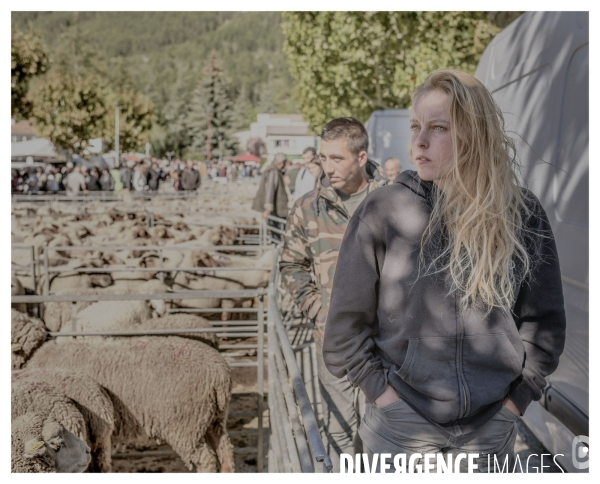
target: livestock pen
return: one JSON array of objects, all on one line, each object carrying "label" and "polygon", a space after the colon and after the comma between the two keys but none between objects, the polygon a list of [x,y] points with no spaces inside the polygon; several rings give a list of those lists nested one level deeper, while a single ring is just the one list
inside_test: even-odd
[{"label": "livestock pen", "polygon": [[[257,445],[236,446],[235,453],[255,457],[257,472],[331,472],[331,462],[325,451],[319,431],[320,399],[316,376],[316,356],[310,325],[301,318],[280,284],[278,267],[279,247],[274,234],[283,234],[283,230],[269,225],[263,219],[255,224],[231,224],[233,228],[251,230],[251,234],[236,238],[235,245],[200,246],[196,245],[163,246],[107,245],[63,246],[29,246],[16,243],[12,249],[30,253],[31,263],[13,268],[32,279],[35,294],[12,296],[11,303],[25,303],[39,309],[36,314],[42,316],[47,303],[68,302],[72,304],[70,329],[48,333],[50,338],[105,337],[123,338],[143,336],[214,334],[221,340],[218,348],[231,368],[251,368],[256,370],[256,391],[244,396],[256,398],[255,413],[230,411],[230,419],[249,417],[256,420],[256,427],[230,430],[230,435],[251,436]],[[271,271],[267,287],[238,290],[177,290],[159,293],[121,294],[53,294],[50,288],[51,277],[66,272],[86,274],[107,274],[135,271],[155,275],[161,282],[175,271],[213,276],[246,271]],[[190,313],[200,315],[226,315],[233,319],[209,320],[210,328],[173,328],[114,331],[81,331],[78,327],[76,306],[77,302],[162,300],[166,302],[222,298],[253,301],[251,307],[169,307],[167,313]],[[71,268],[51,267],[48,256],[54,251],[66,252],[81,250],[98,251],[137,250],[142,249],[155,252],[158,265],[154,267],[87,267]],[[275,256],[269,268],[235,267],[164,267],[163,251],[199,250],[208,252],[249,253],[262,254],[275,248]],[[144,213],[149,226],[160,225],[170,212],[166,210],[148,210],[128,212],[127,208],[108,207],[98,212]],[[113,459],[168,455],[173,451],[114,452]],[[286,220],[271,217],[282,227]],[[263,399],[266,373],[267,400]],[[210,221],[206,220],[197,224],[210,227]],[[12,199],[17,204],[30,199]],[[263,429],[263,417],[268,417],[265,424]]]}]

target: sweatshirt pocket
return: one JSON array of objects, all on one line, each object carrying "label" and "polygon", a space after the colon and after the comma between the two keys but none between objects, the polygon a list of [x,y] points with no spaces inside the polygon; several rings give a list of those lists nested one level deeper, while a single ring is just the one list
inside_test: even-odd
[{"label": "sweatshirt pocket", "polygon": [[470,414],[482,406],[499,400],[506,396],[511,382],[522,373],[522,361],[504,332],[495,334],[475,335],[465,336],[463,343],[463,371],[469,391],[470,401]]},{"label": "sweatshirt pocket", "polygon": [[460,406],[460,396],[457,376],[456,357],[456,337],[436,337],[410,338],[406,357],[401,367],[396,374],[417,391],[439,404],[443,404],[450,414],[456,415]]}]

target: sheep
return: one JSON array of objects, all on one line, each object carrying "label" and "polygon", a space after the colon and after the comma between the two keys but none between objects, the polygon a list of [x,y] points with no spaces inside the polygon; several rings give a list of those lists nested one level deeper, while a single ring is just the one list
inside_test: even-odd
[{"label": "sheep", "polygon": [[74,369],[85,374],[106,389],[115,407],[115,437],[134,438],[142,434],[166,441],[181,458],[188,468],[206,472],[230,472],[234,470],[233,449],[226,430],[227,412],[231,395],[231,379],[230,370],[224,358],[218,351],[203,343],[174,336],[162,337],[111,338],[93,342],[87,340],[67,341],[62,344],[51,341],[39,348],[27,364],[27,368],[53,368]]},{"label": "sheep", "polygon": [[[158,280],[149,280],[135,286],[137,287],[125,288],[118,286],[112,286],[105,288],[93,288],[67,289],[55,292],[58,295],[119,294],[140,294],[147,293],[149,294],[170,292],[170,288],[165,284]],[[69,302],[51,302],[47,304],[44,315],[44,321],[47,327],[51,331],[59,331],[63,328],[69,328],[72,320],[72,313],[73,303]],[[150,317],[161,316],[166,313],[167,309],[165,300],[157,299],[151,299],[150,304],[151,312]],[[79,313],[94,303],[93,301],[81,301],[74,304],[78,319],[80,319]],[[132,301],[120,301],[127,304],[120,305],[125,308],[134,307],[142,310],[142,314],[148,315],[144,304],[128,304]],[[105,306],[114,306],[115,301],[104,301],[101,305],[95,306],[95,311],[104,311]],[[123,324],[127,326],[128,322],[119,316],[118,321],[124,321]],[[109,309],[111,314],[115,314],[115,310]]]},{"label": "sheep", "polygon": [[[174,277],[173,291],[198,290],[243,290],[244,286],[236,282],[209,276],[199,276],[178,272]],[[203,309],[210,308],[217,308],[230,309],[238,306],[243,302],[243,298],[205,298],[201,299],[180,299],[171,301],[175,307],[186,308],[199,308]],[[221,320],[228,320],[231,315],[227,312],[223,312],[221,316]]]},{"label": "sheep", "polygon": [[[11,278],[11,296],[25,295],[25,290],[18,278],[13,274]],[[24,303],[12,303],[11,307],[22,313],[27,313],[27,305]]]},{"label": "sheep", "polygon": [[16,381],[11,384],[11,420],[28,413],[40,413],[49,419],[55,420],[84,441],[88,441],[88,435],[86,422],[82,414],[73,401],[47,383],[36,381]]},{"label": "sheep", "polygon": [[11,473],[17,473],[84,472],[91,459],[89,446],[81,439],[66,429],[59,423],[51,419],[45,419],[41,414],[31,413],[20,416],[11,422]]},{"label": "sheep", "polygon": [[[130,301],[102,301],[96,302],[87,307],[77,314],[76,322],[78,331],[117,330],[127,326],[135,326],[140,324],[152,317],[152,310],[148,301],[138,300]],[[66,325],[61,328],[61,332],[69,332],[73,329]]]},{"label": "sheep", "polygon": [[[272,267],[274,253],[273,250],[269,250],[258,259],[236,255],[228,255],[217,253],[206,254],[203,258],[211,260],[219,266],[226,267],[242,267],[255,268],[258,270],[230,271],[224,272],[219,271],[215,271],[212,276],[242,284],[244,288],[252,288],[267,287],[270,279],[270,270]],[[200,254],[196,253],[194,257],[201,258]]]},{"label": "sheep", "polygon": [[46,340],[47,336],[47,332],[43,322],[39,319],[20,312],[15,309],[11,309],[11,366],[13,370],[20,369],[30,357],[36,349],[40,347]]},{"label": "sheep", "polygon": [[45,368],[47,369],[30,369],[13,372],[12,377],[13,382],[18,381],[32,386],[40,384],[42,388],[49,386],[73,401],[85,420],[88,434],[88,444],[91,449],[92,460],[88,472],[111,472],[111,436],[114,430],[114,408],[109,396],[103,388],[84,374],[57,369]]},{"label": "sheep", "polygon": [[[176,314],[170,314],[160,317],[150,319],[144,322],[139,329],[176,329],[199,328],[212,328],[213,326],[204,318],[191,314],[180,313]],[[215,348],[218,348],[218,339],[216,333],[191,333],[186,335],[180,334],[179,336],[201,341]],[[123,327],[122,329],[132,329]]]}]

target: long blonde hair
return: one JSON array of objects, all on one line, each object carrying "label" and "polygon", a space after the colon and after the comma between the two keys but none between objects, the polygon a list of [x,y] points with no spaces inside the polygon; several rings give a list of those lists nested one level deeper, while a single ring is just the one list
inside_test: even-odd
[{"label": "long blonde hair", "polygon": [[[432,197],[433,208],[429,223],[421,240],[421,263],[427,272],[447,271],[450,276],[450,292],[457,292],[460,310],[483,305],[487,313],[494,308],[510,311],[513,307],[521,280],[530,272],[532,261],[525,242],[524,222],[530,215],[530,205],[516,175],[518,167],[515,156],[515,145],[505,132],[503,115],[487,89],[473,76],[457,70],[443,69],[431,73],[412,95],[413,102],[426,93],[437,90],[448,94],[448,110],[453,147],[453,164],[433,186]],[[413,160],[410,148],[409,159]]]}]

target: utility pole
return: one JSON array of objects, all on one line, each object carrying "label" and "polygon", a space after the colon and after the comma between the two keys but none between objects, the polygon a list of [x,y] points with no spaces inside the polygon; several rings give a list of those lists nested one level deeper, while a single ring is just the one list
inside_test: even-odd
[{"label": "utility pole", "polygon": [[115,111],[115,158],[116,168],[118,168],[120,164],[120,157],[119,153],[120,149],[119,128],[119,119],[120,105],[118,100],[115,103],[116,110]]},{"label": "utility pole", "polygon": [[207,160],[211,161],[211,122],[212,106],[208,105],[207,106]]}]

